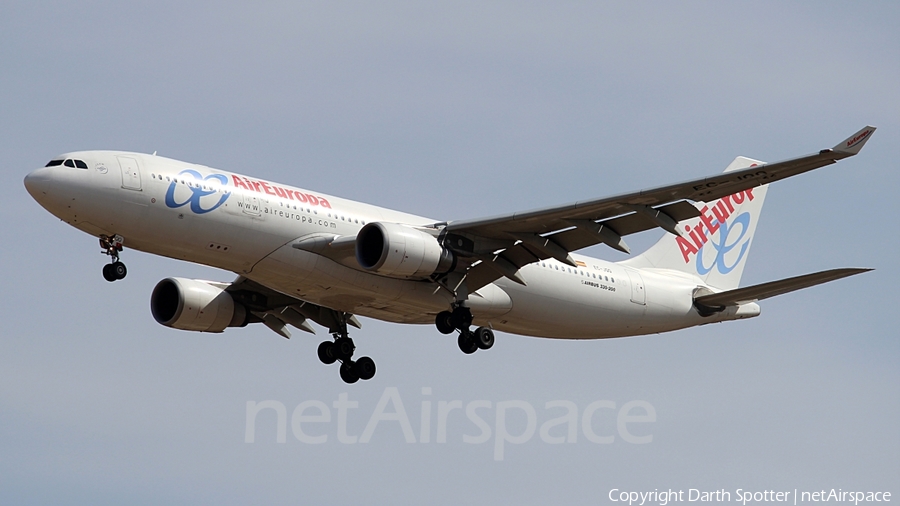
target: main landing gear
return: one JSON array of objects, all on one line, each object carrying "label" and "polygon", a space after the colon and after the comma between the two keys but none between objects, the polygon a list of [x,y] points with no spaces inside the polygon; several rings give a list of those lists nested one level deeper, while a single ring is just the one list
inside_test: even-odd
[{"label": "main landing gear", "polygon": [[102,253],[110,256],[111,263],[104,265],[102,272],[104,279],[110,282],[122,279],[127,275],[127,268],[119,259],[119,253],[123,248],[124,238],[118,235],[110,237],[103,234],[100,238],[100,245],[103,250]]},{"label": "main landing gear", "polygon": [[374,361],[369,357],[361,357],[355,361],[351,359],[356,346],[348,335],[346,321],[342,321],[340,330],[333,333],[334,342],[324,341],[318,346],[318,356],[321,362],[327,365],[337,361],[341,361],[340,372],[341,379],[350,385],[360,380],[369,380],[375,375],[376,369]]},{"label": "main landing gear", "polygon": [[467,354],[473,353],[479,349],[489,350],[493,345],[495,340],[493,332],[489,327],[478,327],[474,332],[469,329],[472,323],[473,318],[471,311],[468,307],[457,305],[450,311],[443,311],[438,314],[435,321],[436,326],[439,331],[444,334],[450,334],[455,330],[459,331],[458,344],[460,350]]}]

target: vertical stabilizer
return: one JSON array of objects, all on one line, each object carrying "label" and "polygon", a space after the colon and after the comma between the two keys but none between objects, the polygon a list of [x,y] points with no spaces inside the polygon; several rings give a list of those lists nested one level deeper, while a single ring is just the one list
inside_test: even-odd
[{"label": "vertical stabilizer", "polygon": [[[693,203],[702,212],[700,217],[679,222],[677,226],[682,233],[681,237],[667,233],[660,241],[643,253],[620,263],[636,268],[670,269],[695,275],[709,285],[724,290],[738,288],[767,191],[767,184],[736,193],[714,201]],[[744,157],[738,157],[724,170],[727,172],[763,164],[759,161]]]}]

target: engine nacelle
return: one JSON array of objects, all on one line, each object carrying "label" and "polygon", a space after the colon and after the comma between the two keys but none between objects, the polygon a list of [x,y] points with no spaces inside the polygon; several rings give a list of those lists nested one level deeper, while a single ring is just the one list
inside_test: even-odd
[{"label": "engine nacelle", "polygon": [[160,324],[177,329],[206,332],[222,332],[225,328],[246,325],[248,314],[244,306],[235,302],[231,295],[222,288],[205,281],[181,278],[167,278],[160,281],[153,290],[151,297],[151,311],[154,318]]},{"label": "engine nacelle", "polygon": [[384,276],[400,278],[426,278],[436,273],[440,274],[452,271],[456,263],[456,257],[452,252],[442,246],[434,236],[409,226],[393,223],[373,222],[364,226],[357,235],[355,251],[357,261],[362,268]]}]

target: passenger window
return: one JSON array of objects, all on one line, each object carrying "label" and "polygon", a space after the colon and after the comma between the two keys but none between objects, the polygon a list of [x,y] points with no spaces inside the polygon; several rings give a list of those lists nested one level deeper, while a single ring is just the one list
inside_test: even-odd
[{"label": "passenger window", "polygon": [[66,159],[64,163],[64,165],[68,167],[75,168],[75,167],[74,163],[72,159]]},{"label": "passenger window", "polygon": [[75,160],[75,162],[76,168],[83,169],[87,169],[88,167],[86,163],[84,161],[80,160]]},{"label": "passenger window", "polygon": [[46,164],[48,165],[44,166],[47,167],[58,166],[63,164],[63,160],[61,159],[57,160],[52,160]]}]

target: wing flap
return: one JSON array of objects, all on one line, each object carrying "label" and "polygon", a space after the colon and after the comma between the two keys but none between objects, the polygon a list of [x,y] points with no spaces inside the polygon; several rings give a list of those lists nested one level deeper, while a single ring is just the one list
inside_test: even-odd
[{"label": "wing flap", "polygon": [[753,302],[832,281],[872,270],[864,268],[844,268],[818,272],[742,288],[695,297],[694,303],[707,308],[720,308]]},{"label": "wing flap", "polygon": [[[631,213],[596,223],[608,228],[622,237],[655,228],[659,225],[643,213]],[[580,228],[571,228],[546,236],[568,251],[575,251],[604,242],[597,235]],[[656,209],[671,217],[676,222],[700,216],[696,207],[686,201],[679,201]]]},{"label": "wing flap", "polygon": [[271,329],[284,336],[280,330],[275,328],[278,322],[272,321],[271,316],[281,322],[289,324],[307,332],[316,333],[305,320],[310,320],[329,329],[331,333],[339,331],[343,322],[360,328],[361,324],[354,315],[304,301],[295,297],[283,294],[240,275],[226,290],[235,300],[246,307]]}]

